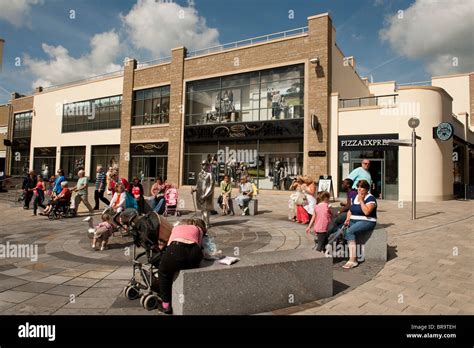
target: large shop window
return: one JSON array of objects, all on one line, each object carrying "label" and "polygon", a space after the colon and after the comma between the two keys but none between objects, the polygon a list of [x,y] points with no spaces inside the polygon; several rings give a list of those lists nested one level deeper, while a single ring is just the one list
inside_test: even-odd
[{"label": "large shop window", "polygon": [[137,143],[135,144],[131,144],[131,163],[132,161],[130,177],[134,176],[148,178],[155,178],[160,177],[163,179],[167,179],[168,149],[168,143]]},{"label": "large shop window", "polygon": [[13,138],[27,138],[31,137],[32,119],[32,112],[26,112],[22,113],[19,113],[15,114],[14,119],[14,123]]},{"label": "large shop window", "polygon": [[64,171],[65,175],[68,180],[77,180],[78,176],[77,174],[80,169],[85,169],[85,153],[86,149],[85,146],[79,146],[77,147],[62,147],[61,150],[61,162],[60,160],[61,167]]},{"label": "large shop window", "polygon": [[104,169],[106,171],[111,167],[119,168],[120,149],[120,145],[101,145],[99,146],[92,146],[91,150],[91,154],[90,179],[95,181],[96,177],[96,169],[98,165],[101,165]]},{"label": "large shop window", "polygon": [[56,174],[56,147],[42,147],[40,148],[34,148],[34,155],[33,168],[37,174],[41,174],[45,179]]},{"label": "large shop window", "polygon": [[65,104],[63,106],[63,115],[62,132],[77,132],[120,128],[122,97],[120,94],[119,96],[115,96]]},{"label": "large shop window", "polygon": [[30,150],[30,145],[29,138],[27,139],[23,138],[23,139],[14,140],[12,145],[11,168],[11,175],[17,176],[18,175],[24,175],[28,173],[29,167]]},{"label": "large shop window", "polygon": [[143,90],[135,91],[133,95],[133,108],[132,125],[148,125],[169,123],[170,93],[170,86],[164,86]]},{"label": "large shop window", "polygon": [[304,117],[304,64],[296,65],[223,77],[190,82],[186,86],[186,125],[193,125],[228,122],[247,122],[297,118]]},{"label": "large shop window", "polygon": [[259,140],[232,142],[196,143],[186,144],[184,158],[184,175],[183,182],[187,185],[196,185],[196,178],[201,168],[202,161],[206,160],[209,164],[208,170],[212,173],[217,186],[226,174],[230,175],[232,182],[237,183],[243,175],[249,176],[252,181],[261,189],[267,189],[288,190],[293,179],[298,175],[302,175],[303,159],[303,140]]}]

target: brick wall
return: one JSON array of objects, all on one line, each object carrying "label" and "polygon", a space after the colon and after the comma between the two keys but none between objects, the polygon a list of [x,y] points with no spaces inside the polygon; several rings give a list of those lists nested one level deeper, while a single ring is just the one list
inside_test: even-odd
[{"label": "brick wall", "polygon": [[470,114],[469,119],[470,117],[470,123],[471,127],[474,127],[474,73],[471,73],[469,76],[469,88],[470,108]]}]

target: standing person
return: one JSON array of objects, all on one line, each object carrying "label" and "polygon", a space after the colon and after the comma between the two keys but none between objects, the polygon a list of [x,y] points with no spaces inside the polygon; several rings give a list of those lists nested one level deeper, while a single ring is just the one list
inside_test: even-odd
[{"label": "standing person", "polygon": [[103,165],[98,165],[96,169],[96,177],[95,186],[94,197],[95,203],[94,210],[99,210],[99,200],[100,200],[108,206],[110,203],[110,201],[104,197],[104,194],[107,186],[106,181],[106,174],[102,166]]},{"label": "standing person", "polygon": [[296,210],[297,214],[296,218],[298,223],[307,224],[311,220],[314,209],[317,202],[316,201],[315,194],[317,189],[315,183],[311,178],[307,176],[303,176],[303,183],[301,186],[301,191],[305,196],[305,201],[302,205],[298,205]]},{"label": "standing person", "polygon": [[328,237],[328,226],[331,220],[332,216],[331,211],[329,205],[330,193],[324,191],[319,194],[318,199],[318,204],[315,205],[311,220],[306,230],[306,233],[309,234],[314,223],[314,228],[315,238],[314,238],[316,250],[320,252],[324,252],[325,247],[327,243]]},{"label": "standing person", "polygon": [[37,183],[35,188],[34,191],[33,214],[35,217],[37,214],[37,210],[38,206],[39,206],[44,209],[47,207],[44,204],[45,187],[42,175],[38,175]]},{"label": "standing person", "polygon": [[230,180],[230,176],[226,174],[223,180],[220,185],[222,200],[221,208],[223,212],[221,213],[224,215],[229,214],[234,215],[234,214],[231,197],[232,187]]},{"label": "standing person", "polygon": [[372,180],[370,172],[369,173],[370,161],[367,159],[363,159],[361,163],[363,165],[362,166],[354,169],[348,176],[349,179],[353,180],[353,184],[352,188],[357,190],[358,188],[358,182],[361,180],[366,180],[369,184],[369,189],[372,185]]},{"label": "standing person", "polygon": [[248,205],[250,201],[252,198],[253,193],[253,189],[251,183],[247,181],[247,177],[242,175],[240,187],[239,189],[240,195],[235,198],[235,199],[239,206],[242,211],[242,215],[249,215],[249,209]]},{"label": "standing person", "polygon": [[33,196],[33,191],[36,187],[37,179],[34,171],[30,170],[24,180],[22,186],[22,188],[25,193],[24,203],[24,207],[22,207],[26,210],[29,209],[29,205]]},{"label": "standing person", "polygon": [[344,191],[346,191],[347,198],[346,203],[342,202],[340,204],[342,207],[335,219],[331,222],[328,228],[328,236],[336,232],[339,226],[343,225],[345,220],[347,216],[347,212],[350,210],[352,199],[357,196],[357,190],[352,188],[353,182],[351,179],[347,178],[343,180],[342,186]]},{"label": "standing person", "polygon": [[62,189],[61,183],[65,181],[64,171],[61,169],[59,169],[58,168],[56,177],[54,181],[53,192],[53,197],[54,197],[60,194],[63,188]]},{"label": "standing person", "polygon": [[302,193],[303,177],[299,175],[294,180],[291,185],[290,184],[289,190],[295,190],[296,192],[290,195],[289,204],[289,220],[293,222],[297,222],[297,207],[298,205],[302,206],[304,203],[306,199],[304,193]]},{"label": "standing person", "polygon": [[118,171],[117,170],[113,170],[111,174],[111,177],[109,190],[113,192],[115,192],[115,186],[120,183],[121,184],[123,185],[126,191],[131,192],[131,186],[127,180],[125,178],[119,177]]},{"label": "standing person", "polygon": [[214,208],[214,203],[213,199],[214,191],[214,182],[212,174],[209,171],[209,162],[203,159],[202,164],[202,169],[198,175],[196,187],[192,189],[192,194],[196,192],[197,209],[201,210],[201,215],[206,225],[206,228],[208,228],[210,223],[209,217],[210,213]]},{"label": "standing person", "polygon": [[92,215],[93,213],[93,209],[88,200],[88,178],[89,177],[85,176],[85,171],[81,169],[81,170],[78,171],[78,179],[76,186],[71,190],[76,192],[77,193],[74,200],[75,204],[75,212],[77,216],[78,209],[81,202],[82,201],[89,211],[89,214]]},{"label": "standing person", "polygon": [[370,185],[366,180],[359,180],[357,197],[353,198],[351,206],[344,223],[348,228],[345,234],[345,238],[348,242],[349,248],[349,261],[342,267],[346,269],[350,269],[358,266],[358,262],[356,260],[356,236],[360,234],[374,229],[377,221],[377,203],[375,197],[369,193]]},{"label": "standing person", "polygon": [[135,176],[132,181],[132,194],[136,201],[137,201],[138,211],[139,214],[143,214],[146,212],[145,211],[144,190],[139,178]]}]

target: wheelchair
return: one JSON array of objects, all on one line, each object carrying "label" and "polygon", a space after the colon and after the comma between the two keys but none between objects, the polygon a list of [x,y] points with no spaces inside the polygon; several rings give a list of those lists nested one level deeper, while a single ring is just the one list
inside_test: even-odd
[{"label": "wheelchair", "polygon": [[49,220],[54,220],[64,218],[72,218],[76,216],[76,212],[74,208],[72,207],[71,206],[71,202],[64,202],[58,201],[52,208],[48,216]]}]

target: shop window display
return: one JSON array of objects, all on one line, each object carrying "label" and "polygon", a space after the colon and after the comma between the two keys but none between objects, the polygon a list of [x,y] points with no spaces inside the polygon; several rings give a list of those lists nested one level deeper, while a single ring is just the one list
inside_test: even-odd
[{"label": "shop window display", "polygon": [[191,82],[187,83],[186,104],[186,125],[197,125],[215,123],[240,122],[248,122],[266,120],[274,120],[304,117],[303,111],[304,99],[304,65],[296,65],[274,69]]}]

